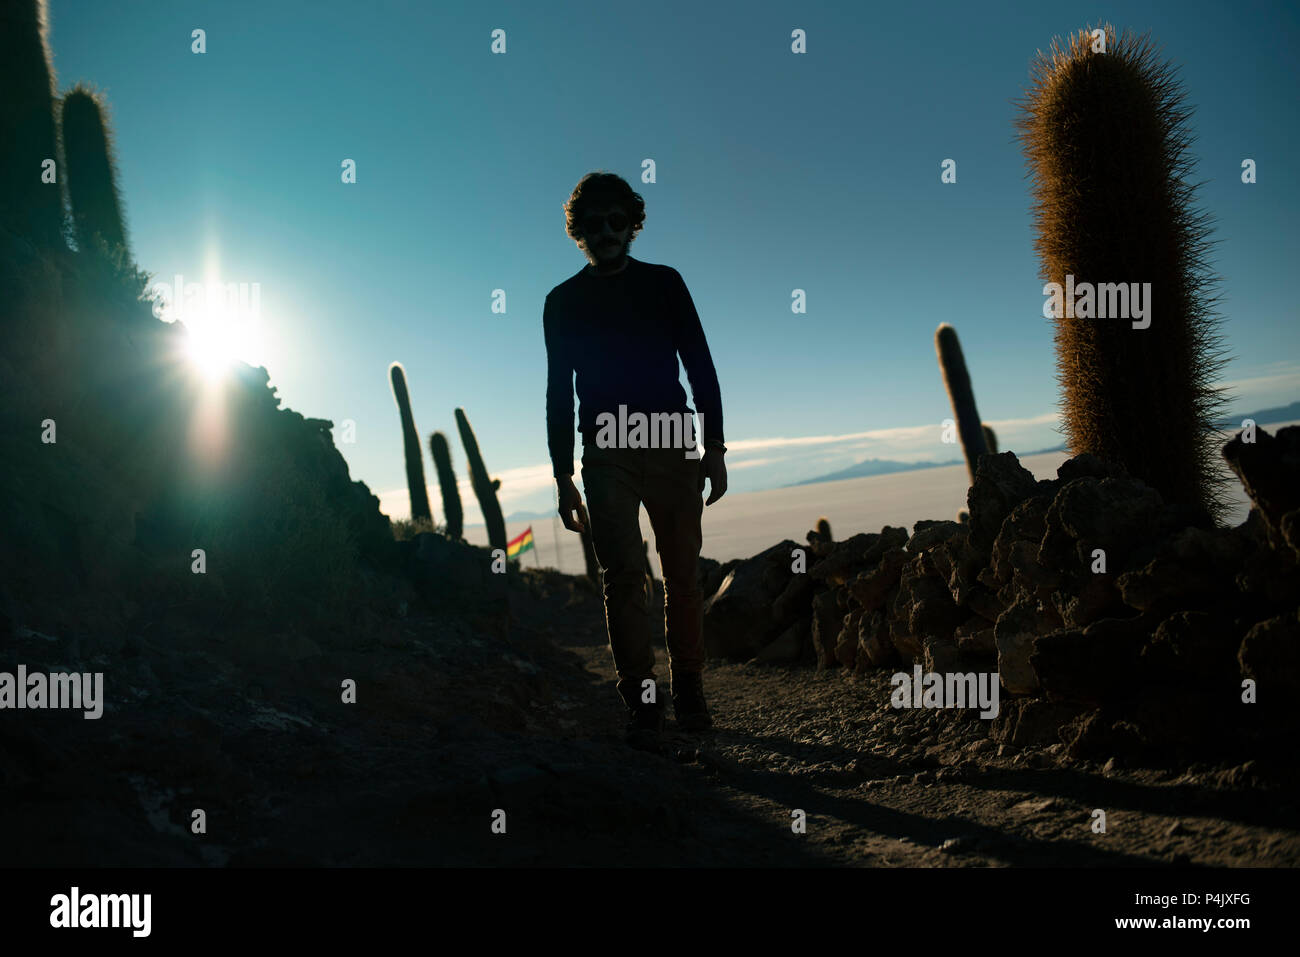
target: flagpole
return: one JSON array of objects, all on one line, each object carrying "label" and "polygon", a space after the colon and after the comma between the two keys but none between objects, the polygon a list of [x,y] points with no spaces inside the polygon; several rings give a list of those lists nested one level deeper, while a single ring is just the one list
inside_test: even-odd
[{"label": "flagpole", "polygon": [[552,514],[553,535],[556,557],[556,568],[557,572],[562,571],[560,563],[558,516],[558,482],[553,485],[555,508]]}]

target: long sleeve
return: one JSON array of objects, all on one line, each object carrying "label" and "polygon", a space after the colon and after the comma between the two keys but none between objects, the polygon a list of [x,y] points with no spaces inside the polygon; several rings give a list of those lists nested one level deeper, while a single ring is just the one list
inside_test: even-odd
[{"label": "long sleeve", "polygon": [[546,419],[549,452],[555,477],[573,474],[574,432],[574,418],[573,363],[568,351],[566,342],[558,327],[559,322],[549,294],[544,303],[543,329],[547,360]]},{"label": "long sleeve", "polygon": [[723,441],[723,413],[719,382],[699,316],[684,281],[676,269],[669,267],[677,322],[675,330],[675,343],[687,375],[696,409],[701,417],[701,427],[704,443],[713,440]]}]

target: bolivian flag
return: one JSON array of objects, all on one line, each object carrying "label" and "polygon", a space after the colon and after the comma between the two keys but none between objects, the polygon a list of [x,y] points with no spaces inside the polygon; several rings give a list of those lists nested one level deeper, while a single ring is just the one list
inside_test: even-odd
[{"label": "bolivian flag", "polygon": [[508,558],[513,558],[519,556],[525,551],[534,547],[534,542],[533,533],[530,525],[524,532],[514,539],[508,542],[507,553]]}]

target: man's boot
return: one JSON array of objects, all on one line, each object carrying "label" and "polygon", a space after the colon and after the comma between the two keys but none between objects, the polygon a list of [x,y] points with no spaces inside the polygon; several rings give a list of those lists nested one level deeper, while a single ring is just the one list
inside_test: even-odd
[{"label": "man's boot", "polygon": [[665,725],[662,701],[657,700],[652,704],[638,702],[628,709],[629,719],[626,729],[625,741],[630,746],[639,750],[658,752],[662,750],[662,736]]},{"label": "man's boot", "polygon": [[694,732],[707,731],[713,727],[713,722],[706,705],[703,691],[702,674],[696,671],[672,675],[672,695],[677,726],[684,731]]}]

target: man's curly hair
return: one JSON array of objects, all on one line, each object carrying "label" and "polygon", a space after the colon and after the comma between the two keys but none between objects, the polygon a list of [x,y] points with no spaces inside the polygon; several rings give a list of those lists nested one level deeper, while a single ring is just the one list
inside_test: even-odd
[{"label": "man's curly hair", "polygon": [[585,237],[580,225],[588,211],[610,205],[617,204],[625,210],[630,220],[630,240],[643,228],[645,217],[645,204],[641,195],[635,192],[623,178],[613,173],[602,171],[587,173],[574,189],[568,201],[564,206],[567,234],[581,245],[585,243]]}]

